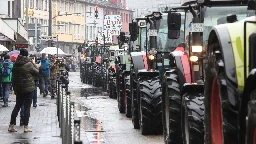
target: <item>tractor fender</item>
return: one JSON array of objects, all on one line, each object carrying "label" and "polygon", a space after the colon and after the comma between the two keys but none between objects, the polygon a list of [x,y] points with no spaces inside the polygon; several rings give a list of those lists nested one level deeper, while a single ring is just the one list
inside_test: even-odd
[{"label": "tractor fender", "polygon": [[149,71],[146,69],[141,69],[143,70],[139,70],[137,76],[140,77],[142,76],[153,77],[159,76],[159,71]]},{"label": "tractor fender", "polygon": [[238,103],[238,98],[240,97],[241,93],[242,92],[237,89],[239,87],[238,86],[236,74],[236,69],[235,62],[231,40],[229,32],[226,26],[227,25],[218,25],[213,27],[211,32],[210,33],[208,42],[208,46],[209,46],[214,43],[215,43],[217,39],[221,47],[220,49],[221,49],[222,56],[224,61],[223,62],[225,67],[226,83],[227,81],[226,85],[228,94],[228,99],[230,103],[234,106],[236,106]]},{"label": "tractor fender", "polygon": [[188,61],[188,60],[187,58],[187,63],[185,62],[186,60],[185,58],[182,60],[182,57],[188,57],[187,56],[184,52],[180,51],[175,51],[170,53],[171,59],[175,60],[174,61],[170,61],[170,65],[174,66],[178,69],[177,70],[178,73],[180,86],[183,86],[184,83],[190,83],[191,81],[190,69]]},{"label": "tractor fender", "polygon": [[184,95],[186,93],[204,93],[204,84],[202,83],[185,83],[182,87],[181,91],[181,95]]},{"label": "tractor fender", "polygon": [[101,62],[101,57],[100,56],[96,56],[96,62],[100,64]]}]

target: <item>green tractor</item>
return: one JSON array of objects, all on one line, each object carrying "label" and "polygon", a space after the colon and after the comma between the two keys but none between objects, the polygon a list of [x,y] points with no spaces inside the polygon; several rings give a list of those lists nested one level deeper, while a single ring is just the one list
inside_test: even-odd
[{"label": "green tractor", "polygon": [[[233,88],[236,77],[234,71],[235,67],[228,67],[233,63],[230,59],[234,58],[231,46],[229,51],[228,49],[226,45],[230,45],[230,39],[225,41],[224,37],[229,36],[227,29],[225,36],[221,33],[225,33],[224,29],[219,30],[220,34],[215,35],[217,39],[222,40],[221,44],[226,44],[223,48],[215,51],[209,51],[211,46],[210,41],[212,41],[211,35],[215,29],[223,26],[224,25],[233,25],[224,23],[232,23],[250,16],[252,13],[248,11],[246,6],[247,2],[241,1],[214,1],[206,0],[198,2],[193,1],[184,3],[182,7],[174,8],[169,12],[168,21],[169,38],[172,39],[179,38],[179,32],[180,22],[176,21],[182,17],[174,11],[185,11],[185,33],[184,40],[186,43],[180,51],[171,52],[169,58],[171,70],[164,72],[163,77],[162,89],[163,95],[163,114],[164,136],[165,143],[170,144],[176,143],[197,144],[211,143],[214,144],[222,144],[223,139],[219,141],[219,137],[214,137],[223,134],[217,132],[215,128],[217,127],[216,113],[214,114],[210,111],[209,96],[209,87],[213,86],[213,82],[209,82],[208,78],[215,69],[217,71],[222,70],[226,75],[222,77],[218,84],[223,84],[226,88],[226,98],[229,97],[228,93]],[[231,136],[232,131],[234,127],[229,123],[223,126],[226,128],[222,132],[230,132],[228,136]],[[221,103],[225,105],[223,108],[227,108],[230,110],[236,105],[228,105],[228,98]],[[234,113],[229,113],[223,122],[225,123],[227,120],[232,119],[237,122],[234,118]],[[236,136],[234,135],[224,143],[238,143],[238,140],[230,141],[228,140],[234,140]],[[227,56],[229,58],[222,61],[216,60],[218,58]],[[211,108],[216,110],[216,101],[215,99]],[[221,54],[222,52],[227,50],[232,53]],[[214,123],[209,128],[209,122]],[[188,31],[192,25],[192,32]],[[217,123],[222,126],[222,121]],[[229,65],[225,68],[223,66],[227,64]],[[215,55],[215,58],[209,55]],[[215,62],[210,64],[211,60]],[[217,24],[219,26],[212,27]]]},{"label": "green tractor", "polygon": [[117,93],[116,76],[116,59],[119,55],[123,55],[125,53],[124,49],[119,49],[119,46],[117,45],[113,45],[115,46],[110,46],[109,53],[109,57],[107,66],[108,68],[108,77],[109,89],[108,87],[109,91],[109,97],[112,98],[116,99],[117,97]]},{"label": "green tractor", "polygon": [[[256,79],[255,51],[256,47],[255,43],[256,33],[256,21],[255,12],[249,11],[242,13],[236,13],[237,22],[216,26],[214,26],[210,32],[208,39],[207,58],[208,58],[205,78],[205,98],[204,102],[205,108],[205,131],[206,129],[205,143],[210,144],[222,144],[220,143],[228,144],[230,143],[235,144],[256,144],[256,113],[255,92],[256,88],[255,85]],[[248,1],[231,1],[239,5],[244,4],[244,5],[248,3],[248,8],[252,10],[256,10],[256,6],[255,1]]]}]

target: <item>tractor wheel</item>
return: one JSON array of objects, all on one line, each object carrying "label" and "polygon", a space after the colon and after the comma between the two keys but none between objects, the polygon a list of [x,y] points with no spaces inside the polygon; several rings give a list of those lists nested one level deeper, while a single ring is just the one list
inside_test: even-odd
[{"label": "tractor wheel", "polygon": [[119,85],[119,93],[118,104],[119,112],[121,113],[125,113],[125,94],[126,94],[125,90],[126,90],[124,85],[125,85],[123,78],[124,79],[123,77],[119,77],[120,82]]},{"label": "tractor wheel", "polygon": [[247,126],[247,136],[246,134],[247,139],[246,137],[247,144],[256,144],[256,101],[254,100],[250,101],[249,100],[248,107]]},{"label": "tractor wheel", "polygon": [[133,89],[132,104],[132,109],[131,107],[132,111],[132,121],[134,128],[134,129],[138,129],[140,128],[139,119],[139,112],[138,97],[140,97],[139,88],[139,82],[138,80],[138,84],[134,82],[133,81],[133,85],[137,86],[136,87],[136,89]]},{"label": "tractor wheel", "polygon": [[186,144],[204,144],[204,102],[203,104],[204,97],[202,93],[185,93],[182,97],[182,102],[183,106],[182,111],[182,125],[183,143]]},{"label": "tractor wheel", "polygon": [[181,108],[182,106],[180,92],[180,87],[178,74],[176,69],[170,69],[172,70],[166,72],[166,75],[167,79],[166,79],[168,91],[168,98],[170,99],[165,100],[164,106],[163,121],[163,129],[165,144],[182,144],[182,140],[181,121]]},{"label": "tractor wheel", "polygon": [[160,81],[158,77],[153,77],[155,78],[149,78],[148,80],[144,80],[141,84],[140,82],[140,114],[139,112],[140,120],[140,128],[142,135],[161,134],[163,129],[162,122],[162,99],[161,101],[162,94]]},{"label": "tractor wheel", "polygon": [[126,107],[125,114],[126,112],[126,117],[131,118],[132,117],[131,106],[131,102],[130,87],[130,81],[129,79],[126,83]]},{"label": "tractor wheel", "polygon": [[[227,93],[227,89],[236,89],[234,85],[230,83],[230,81],[226,79],[225,67],[221,50],[219,43],[216,43],[209,45],[207,54],[208,52],[207,64],[205,74],[205,97],[204,101],[205,107],[205,115],[204,119],[205,123],[205,143],[208,144],[234,144],[238,142],[237,132],[238,128],[238,109],[234,108],[230,103],[228,99]],[[227,88],[227,84],[230,86]]]},{"label": "tractor wheel", "polygon": [[116,79],[113,79],[112,84],[112,97],[113,99],[117,99],[117,94],[116,83]]},{"label": "tractor wheel", "polygon": [[113,98],[113,91],[112,93],[113,87],[113,80],[110,80],[109,83],[109,98]]}]

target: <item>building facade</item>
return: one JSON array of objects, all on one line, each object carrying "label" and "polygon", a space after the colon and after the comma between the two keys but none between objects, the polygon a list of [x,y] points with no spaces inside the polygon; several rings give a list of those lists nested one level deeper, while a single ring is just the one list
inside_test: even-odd
[{"label": "building facade", "polygon": [[[70,54],[81,44],[84,42],[85,38],[85,7],[84,3],[78,2],[73,1],[75,0],[52,0],[52,33],[53,37],[58,35],[58,45],[56,42],[55,45],[62,49],[65,53]],[[46,36],[48,35],[49,19],[49,0],[29,0],[29,23],[37,23],[41,25],[41,36]],[[38,39],[40,40],[37,40],[40,45],[41,49],[48,46],[48,42]]]},{"label": "building facade", "polygon": [[10,0],[1,0],[0,3],[0,30],[0,44],[4,45],[5,46],[10,50],[15,49],[15,45],[18,44],[25,44],[27,48],[28,46],[28,33],[25,27],[24,26],[24,13],[23,15],[24,7],[24,1]]}]

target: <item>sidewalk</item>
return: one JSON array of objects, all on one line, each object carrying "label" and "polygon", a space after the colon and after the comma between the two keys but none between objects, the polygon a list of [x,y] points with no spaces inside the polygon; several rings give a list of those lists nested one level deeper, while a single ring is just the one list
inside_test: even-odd
[{"label": "sidewalk", "polygon": [[25,133],[23,132],[24,128],[20,126],[20,116],[18,115],[16,123],[17,123],[16,127],[18,131],[19,132],[13,133],[9,133],[8,130],[11,114],[15,104],[15,95],[10,94],[10,98],[8,99],[12,102],[9,102],[9,107],[2,107],[3,102],[1,100],[0,103],[0,143],[3,144],[57,144],[61,144],[60,130],[58,124],[57,112],[56,99],[51,100],[49,95],[45,98],[38,96],[38,104],[37,108],[35,108],[31,107],[31,114],[30,118],[29,125],[32,129],[32,133]]}]

